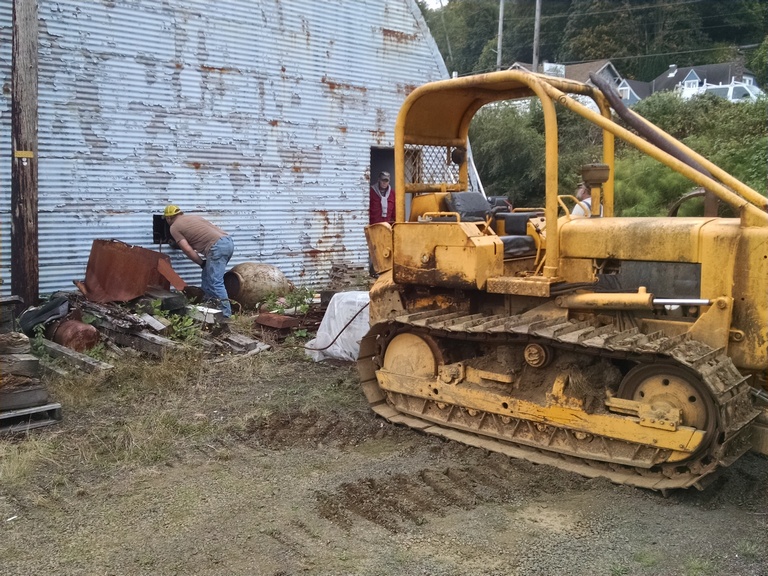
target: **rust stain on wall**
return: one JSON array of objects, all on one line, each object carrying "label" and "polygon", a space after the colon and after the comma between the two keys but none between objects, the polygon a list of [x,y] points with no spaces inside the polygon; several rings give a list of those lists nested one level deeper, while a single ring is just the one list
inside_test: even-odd
[{"label": "rust stain on wall", "polygon": [[324,224],[324,230],[328,228],[331,224],[328,210],[323,209],[319,209],[314,211],[322,217]]},{"label": "rust stain on wall", "polygon": [[221,67],[214,67],[206,65],[200,65],[199,69],[203,72],[217,72],[222,74],[235,73],[239,73],[239,71],[235,69],[231,68]]},{"label": "rust stain on wall", "polygon": [[270,126],[274,127],[278,126],[279,122],[279,120],[275,119],[271,120],[270,119],[269,124]]},{"label": "rust stain on wall", "polygon": [[397,83],[396,87],[398,92],[406,96],[407,96],[417,88],[417,85],[411,84],[405,84]]},{"label": "rust stain on wall", "polygon": [[193,161],[191,162],[187,162],[187,165],[195,169],[195,170],[199,170],[202,166],[201,162]]},{"label": "rust stain on wall", "polygon": [[384,28],[382,28],[382,33],[385,39],[400,43],[406,43],[415,42],[418,38],[417,34],[408,34],[400,31]]},{"label": "rust stain on wall", "polygon": [[382,143],[382,142],[386,135],[385,131],[381,130],[369,130],[372,136],[376,139],[376,143],[378,144]]},{"label": "rust stain on wall", "polygon": [[355,91],[363,93],[367,93],[367,87],[363,86],[356,86],[354,85],[335,82],[331,80],[325,74],[320,81],[325,84],[326,84],[331,91],[342,90],[348,90]]}]

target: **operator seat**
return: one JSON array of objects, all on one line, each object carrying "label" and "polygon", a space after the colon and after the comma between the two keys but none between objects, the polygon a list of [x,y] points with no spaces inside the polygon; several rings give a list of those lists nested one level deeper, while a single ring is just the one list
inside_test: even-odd
[{"label": "operator seat", "polygon": [[532,256],[536,254],[536,245],[534,239],[527,234],[527,224],[531,213],[520,213],[498,212],[492,210],[490,203],[483,194],[476,192],[451,192],[446,199],[446,206],[448,211],[458,213],[462,222],[485,222],[493,218],[504,221],[505,234],[498,237],[504,245],[504,258],[514,258]]}]

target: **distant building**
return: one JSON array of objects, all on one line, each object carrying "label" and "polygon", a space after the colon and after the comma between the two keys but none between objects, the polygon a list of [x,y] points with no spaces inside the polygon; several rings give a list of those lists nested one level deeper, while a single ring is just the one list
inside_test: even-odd
[{"label": "distant building", "polygon": [[743,66],[739,61],[679,68],[675,65],[671,65],[668,70],[650,82],[641,82],[624,80],[619,86],[619,92],[623,100],[629,105],[654,93],[671,91],[686,99],[707,93],[711,93],[733,102],[738,102],[747,100],[754,101],[765,93],[757,86],[754,74]]},{"label": "distant building", "polygon": [[[622,81],[622,77],[610,60],[604,59],[600,60],[568,65],[545,62],[539,65],[538,72],[552,76],[557,76],[585,83],[592,84],[589,77],[591,73],[601,76],[615,85],[617,85]],[[532,63],[515,62],[508,68],[511,70],[520,70],[531,71],[532,67]]]},{"label": "distant building", "polygon": [[651,83],[627,79],[623,79],[616,88],[622,100],[627,106],[631,106],[641,100],[650,96],[651,92],[650,84]]}]

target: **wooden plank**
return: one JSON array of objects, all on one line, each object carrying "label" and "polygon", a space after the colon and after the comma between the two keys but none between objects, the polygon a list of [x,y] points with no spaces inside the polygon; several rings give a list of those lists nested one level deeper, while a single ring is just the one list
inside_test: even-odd
[{"label": "wooden plank", "polygon": [[86,301],[80,304],[83,311],[89,312],[97,317],[99,325],[105,325],[114,330],[118,330],[130,332],[136,332],[144,329],[148,326],[139,316],[126,311],[119,308],[88,301]]},{"label": "wooden plank", "polygon": [[167,332],[171,321],[164,322],[158,319],[159,318],[146,313],[139,316],[148,326],[150,328],[159,334],[163,334]]},{"label": "wooden plank", "polygon": [[301,322],[296,318],[284,315],[272,313],[260,313],[254,320],[254,324],[276,329],[288,329],[300,326]]},{"label": "wooden plank", "polygon": [[238,333],[230,332],[223,335],[222,339],[242,351],[248,352],[257,348],[263,342]]},{"label": "wooden plank", "polygon": [[53,403],[40,406],[16,410],[0,411],[0,432],[5,433],[12,433],[25,432],[31,429],[58,423],[62,418],[61,405],[57,403]]},{"label": "wooden plank", "polygon": [[8,389],[0,389],[0,411],[11,410],[16,410],[31,407],[45,405],[48,401],[48,393],[46,387],[38,382],[25,386],[15,387]]},{"label": "wooden plank", "polygon": [[36,377],[40,375],[39,359],[35,356],[31,354],[2,354],[0,357],[0,374],[7,375],[7,374],[31,377]]},{"label": "wooden plank", "polygon": [[173,311],[183,309],[187,304],[187,298],[183,293],[177,292],[173,292],[157,287],[153,286],[148,288],[145,294],[154,300],[161,300],[161,310]]},{"label": "wooden plank", "polygon": [[220,309],[207,307],[198,305],[186,306],[187,315],[195,320],[209,324],[214,324],[223,320],[223,314]]},{"label": "wooden plank", "polygon": [[113,369],[112,365],[95,359],[46,339],[42,339],[41,343],[46,353],[52,357],[62,359],[65,363],[78,369],[90,372],[94,372]]},{"label": "wooden plank", "polygon": [[41,371],[43,375],[65,377],[69,375],[69,372],[54,362],[49,359],[45,358],[41,358],[40,363]]},{"label": "wooden plank", "polygon": [[257,347],[243,354],[244,357],[248,357],[271,349],[271,346],[260,341]]},{"label": "wooden plank", "polygon": [[768,456],[768,416],[757,417],[759,418],[752,424],[752,435],[753,441],[752,450],[760,454]]},{"label": "wooden plank", "polygon": [[0,334],[0,354],[10,354],[29,353],[31,350],[29,339],[25,334],[18,332],[10,332]]},{"label": "wooden plank", "polygon": [[23,304],[23,302],[20,297],[14,295],[12,296],[0,297],[0,333],[6,333],[13,332],[15,328],[15,324],[17,316]]},{"label": "wooden plank", "polygon": [[10,248],[11,268],[11,293],[20,296],[27,305],[35,305],[39,296],[38,203],[38,99],[38,17],[37,0],[13,0],[11,87],[11,140],[13,149],[11,163],[11,244]]},{"label": "wooden plank", "polygon": [[122,346],[128,346],[136,350],[150,354],[159,358],[163,358],[167,351],[178,347],[177,343],[158,335],[145,331],[134,333],[126,333],[119,331],[113,330],[105,326],[100,326],[99,330],[118,344]]}]

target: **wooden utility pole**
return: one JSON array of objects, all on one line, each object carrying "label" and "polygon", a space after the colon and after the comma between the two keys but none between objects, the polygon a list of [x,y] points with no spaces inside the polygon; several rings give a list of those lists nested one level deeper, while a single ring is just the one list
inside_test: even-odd
[{"label": "wooden utility pole", "polygon": [[25,306],[36,305],[39,295],[38,220],[38,41],[38,19],[37,0],[13,0],[12,61],[12,125],[11,206],[11,285],[12,293],[22,298]]},{"label": "wooden utility pole", "polygon": [[503,24],[504,10],[504,0],[500,0],[499,7],[499,20],[498,24],[497,47],[497,65],[496,69],[501,71],[502,47]]},{"label": "wooden utility pole", "polygon": [[534,35],[533,46],[532,72],[538,72],[539,56],[540,32],[541,10],[541,0],[536,0],[535,9]]}]

